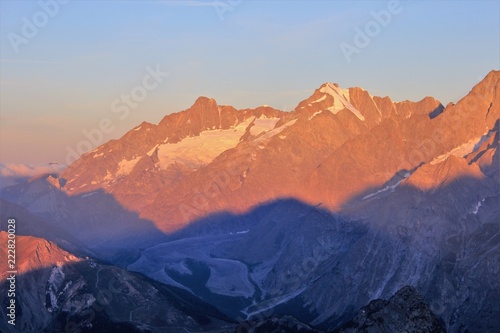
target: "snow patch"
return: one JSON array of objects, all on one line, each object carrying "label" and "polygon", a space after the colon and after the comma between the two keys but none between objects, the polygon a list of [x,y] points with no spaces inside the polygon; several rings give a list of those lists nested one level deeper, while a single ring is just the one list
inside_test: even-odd
[{"label": "snow patch", "polygon": [[366,120],[365,119],[361,112],[357,109],[349,102],[350,98],[348,89],[343,89],[336,86],[330,83],[328,83],[323,87],[319,91],[331,95],[334,99],[334,105],[328,108],[327,109],[334,114],[336,114],[343,109],[347,109],[353,113],[356,117],[362,121]]},{"label": "snow patch", "polygon": [[310,120],[316,116],[322,113],[323,111],[324,110],[319,110],[321,111],[318,111],[311,115],[308,119]]},{"label": "snow patch", "polygon": [[288,122],[277,128],[275,128],[272,130],[259,137],[254,141],[256,142],[261,142],[266,140],[282,132],[283,130],[292,125],[298,120],[296,119],[295,119]]},{"label": "snow patch", "polygon": [[235,147],[239,144],[241,137],[245,134],[245,130],[255,118],[250,118],[233,128],[225,130],[210,130],[201,132],[199,136],[185,138],[179,142],[171,144],[166,143],[158,146],[158,155],[160,162],[160,168],[165,169],[172,164],[177,163],[186,165],[192,168],[197,168],[211,162],[224,151]]},{"label": "snow patch", "polygon": [[101,153],[99,154],[95,154],[94,153],[93,158],[97,158],[105,155],[103,154],[105,153]]},{"label": "snow patch", "polygon": [[58,309],[57,298],[57,292],[60,288],[64,280],[65,276],[62,270],[62,267],[58,264],[57,266],[53,267],[51,271],[50,276],[47,282],[46,293],[50,301],[46,303],[46,307],[48,311],[52,313],[54,311]]},{"label": "snow patch", "polygon": [[117,177],[129,175],[137,163],[141,158],[142,157],[137,157],[131,160],[129,160],[123,159],[123,160],[119,162],[118,167],[119,168],[116,174]]},{"label": "snow patch", "polygon": [[155,151],[159,146],[160,145],[157,145],[155,146],[148,152],[147,153],[148,156],[151,157]]},{"label": "snow patch", "polygon": [[59,265],[55,265],[51,271],[51,274],[48,281],[49,284],[56,284],[62,282],[65,276],[61,268],[63,268]]},{"label": "snow patch", "polygon": [[390,185],[386,186],[382,189],[370,194],[363,197],[362,200],[365,200],[376,196],[382,193],[390,190],[392,193],[401,183],[401,182],[407,178],[411,175],[409,172],[407,172],[402,179],[395,183],[394,185]]},{"label": "snow patch", "polygon": [[82,195],[81,198],[85,198],[93,195],[97,193],[97,191],[93,191],[95,192],[92,192]]},{"label": "snow patch", "polygon": [[476,152],[480,148],[482,144],[491,138],[491,136],[495,134],[496,130],[497,129],[492,129],[484,134],[481,138],[476,144],[474,147],[472,152]]},{"label": "snow patch", "polygon": [[439,156],[433,159],[429,164],[434,165],[440,163],[444,161],[451,155],[462,158],[478,149],[479,148],[478,143],[485,139],[482,138],[484,137],[480,137],[471,140],[459,146],[454,148],[446,153]]},{"label": "snow patch", "polygon": [[267,132],[273,129],[276,125],[280,119],[275,117],[270,118],[264,117],[260,117],[254,120],[254,124],[250,129],[250,134],[254,136],[256,136],[264,132]]},{"label": "snow patch", "polygon": [[111,173],[110,174],[109,170],[106,170],[107,172],[106,176],[102,179],[105,181],[109,181],[113,179],[113,177]]},{"label": "snow patch", "polygon": [[326,94],[324,95],[320,98],[312,102],[313,103],[318,103],[326,99],[327,95]]},{"label": "snow patch", "polygon": [[484,199],[480,201],[476,204],[476,205],[473,211],[472,210],[472,214],[476,215],[479,211],[479,209],[482,205],[482,201],[483,203],[485,199]]}]

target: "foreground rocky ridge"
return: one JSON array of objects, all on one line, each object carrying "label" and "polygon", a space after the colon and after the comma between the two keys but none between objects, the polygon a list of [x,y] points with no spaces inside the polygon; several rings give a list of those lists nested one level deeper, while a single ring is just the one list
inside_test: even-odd
[{"label": "foreground rocky ridge", "polygon": [[[335,333],[399,333],[403,332],[414,333],[446,333],[443,321],[431,311],[430,307],[418,292],[412,286],[405,286],[388,300],[376,299],[360,309],[354,318],[344,324],[339,328],[328,332]],[[268,319],[259,323],[247,323],[241,326],[247,327],[249,333],[285,332],[286,333],[325,333],[325,331],[315,329],[298,321],[292,317],[284,317]]]},{"label": "foreground rocky ridge", "polygon": [[444,323],[431,311],[430,307],[412,286],[406,286],[400,290],[388,300],[373,300],[367,306],[363,307],[353,319],[345,324],[340,329],[333,331],[336,333],[387,332],[430,333],[446,333]]},{"label": "foreground rocky ridge", "polygon": [[[212,307],[189,294],[154,282],[140,275],[132,273],[118,267],[107,265],[88,258],[77,257],[61,249],[51,242],[37,238],[25,236],[16,236],[18,264],[18,273],[16,277],[16,326],[8,325],[5,319],[0,321],[0,328],[2,332],[145,332],[185,332],[185,330],[210,331],[215,328],[219,330],[225,327],[232,331],[234,324]],[[0,288],[2,305],[8,300],[7,295],[8,284],[2,272]],[[7,236],[5,232],[0,232],[0,241],[5,243]],[[6,263],[1,262],[0,267],[3,273],[7,271]],[[5,308],[2,306],[1,317],[6,318]]]}]

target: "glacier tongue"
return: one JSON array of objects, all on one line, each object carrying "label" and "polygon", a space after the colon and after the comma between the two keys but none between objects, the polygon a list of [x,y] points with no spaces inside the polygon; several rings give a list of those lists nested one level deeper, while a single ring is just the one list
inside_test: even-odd
[{"label": "glacier tongue", "polygon": [[[158,157],[160,161],[160,169],[166,169],[169,165],[177,163],[195,168],[208,164],[219,155],[226,150],[236,147],[239,143],[241,138],[245,133],[246,129],[252,122],[255,119],[252,117],[232,128],[224,130],[218,129],[209,130],[202,132],[197,136],[187,137],[176,143],[167,143],[159,145],[154,150],[158,149]],[[152,154],[153,150],[147,154]]]}]

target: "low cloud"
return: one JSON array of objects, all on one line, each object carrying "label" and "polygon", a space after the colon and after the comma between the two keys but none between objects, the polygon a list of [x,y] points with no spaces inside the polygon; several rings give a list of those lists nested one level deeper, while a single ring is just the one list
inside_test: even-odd
[{"label": "low cloud", "polygon": [[30,178],[42,175],[44,174],[53,173],[57,174],[63,170],[64,166],[60,164],[55,163],[40,165],[34,165],[14,163],[0,163],[0,177],[19,178]]}]

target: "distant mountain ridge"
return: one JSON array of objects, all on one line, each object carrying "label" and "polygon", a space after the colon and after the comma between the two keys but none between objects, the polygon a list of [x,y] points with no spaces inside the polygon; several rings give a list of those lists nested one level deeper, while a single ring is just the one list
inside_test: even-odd
[{"label": "distant mountain ridge", "polygon": [[[425,137],[437,136],[439,129],[450,125],[444,114],[452,114],[457,120],[467,122],[476,116],[461,114],[460,110],[482,85],[488,85],[497,74],[493,71],[465,100],[445,109],[438,101],[430,97],[416,103],[407,101],[395,103],[388,98],[374,97],[361,88],[342,89],[335,84],[326,83],[289,113],[266,107],[238,111],[230,106],[218,106],[213,99],[200,97],[190,109],[166,117],[157,125],[143,123],[118,140],[112,141],[83,156],[61,174],[68,181],[63,190],[70,195],[89,193],[99,188],[113,194],[122,205],[153,221],[163,231],[173,231],[208,212],[229,208],[240,211],[272,198],[293,196],[312,204],[322,202],[333,208],[338,207],[366,185],[380,186],[401,169],[411,170],[427,159],[421,158],[429,147],[422,149],[421,145]],[[490,120],[488,125],[439,142],[434,139],[432,156],[479,136],[493,126]],[[363,169],[356,169],[356,165],[335,163],[336,160],[363,160],[380,147],[371,147],[367,140],[393,143],[392,151],[380,153],[398,155],[399,161],[390,156],[375,156],[377,161],[363,165]],[[325,174],[343,174],[340,179],[331,178],[323,179]],[[254,193],[262,188],[270,188],[259,194],[259,198],[252,199]],[[196,184],[204,184],[197,190],[203,194],[195,198]],[[228,179],[219,180],[219,184],[214,184],[213,175]],[[333,194],[325,189],[333,187],[340,189]],[[233,176],[224,171],[232,168],[237,175]],[[364,155],[357,157],[352,154],[353,149]],[[354,181],[361,174],[369,179]],[[256,173],[268,179],[255,179]],[[299,183],[285,185],[295,178]],[[275,163],[275,168],[266,168],[271,163]],[[368,170],[368,165],[379,170]],[[412,127],[419,123],[417,131]],[[494,119],[493,113],[487,117]]]}]

